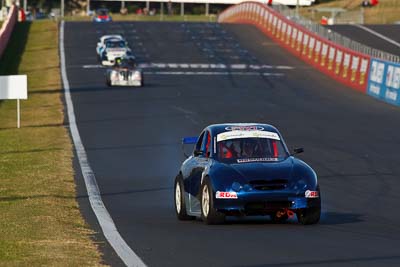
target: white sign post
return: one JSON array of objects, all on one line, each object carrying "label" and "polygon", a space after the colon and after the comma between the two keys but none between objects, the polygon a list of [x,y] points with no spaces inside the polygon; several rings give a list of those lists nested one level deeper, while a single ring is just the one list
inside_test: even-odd
[{"label": "white sign post", "polygon": [[17,100],[17,127],[20,128],[20,99],[22,99],[26,100],[27,98],[27,75],[12,75],[8,76],[0,76],[0,100],[15,99]]}]

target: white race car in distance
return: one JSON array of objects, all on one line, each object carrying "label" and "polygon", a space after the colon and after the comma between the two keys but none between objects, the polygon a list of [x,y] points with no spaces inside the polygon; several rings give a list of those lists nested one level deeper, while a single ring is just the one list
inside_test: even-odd
[{"label": "white race car in distance", "polygon": [[126,42],[126,40],[120,35],[116,35],[116,34],[114,35],[105,35],[100,38],[96,48],[97,55],[100,55],[103,50],[104,52],[105,46],[106,41],[113,39],[118,39]]},{"label": "white race car in distance", "polygon": [[135,58],[132,53],[131,49],[129,48],[125,39],[121,36],[117,36],[104,38],[104,35],[100,40],[100,41],[97,45],[96,52],[97,50],[98,57],[102,64],[108,66],[113,66],[117,59],[125,58],[134,60]]},{"label": "white race car in distance", "polygon": [[144,85],[143,75],[141,70],[137,67],[134,61],[130,59],[123,58],[116,60],[116,64],[111,68],[106,71],[106,84],[109,86],[134,86],[140,87]]}]

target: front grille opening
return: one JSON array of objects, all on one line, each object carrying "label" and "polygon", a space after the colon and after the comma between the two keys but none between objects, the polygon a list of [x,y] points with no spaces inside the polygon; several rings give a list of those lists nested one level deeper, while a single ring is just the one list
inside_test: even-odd
[{"label": "front grille opening", "polygon": [[288,183],[288,180],[284,179],[276,179],[272,180],[254,180],[249,182],[249,183],[254,189],[262,191],[275,190],[281,190],[286,188]]},{"label": "front grille opening", "polygon": [[120,71],[120,75],[122,78],[122,80],[126,80],[124,81],[128,80],[128,78],[129,72],[127,71]]},{"label": "front grille opening", "polygon": [[263,213],[263,212],[279,210],[284,209],[288,209],[292,208],[292,203],[291,201],[283,200],[277,200],[275,201],[257,202],[253,202],[245,204],[245,209],[246,213]]}]

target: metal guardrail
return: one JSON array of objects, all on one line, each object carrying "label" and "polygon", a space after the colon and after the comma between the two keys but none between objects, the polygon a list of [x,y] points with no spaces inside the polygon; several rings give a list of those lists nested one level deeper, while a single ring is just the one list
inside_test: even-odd
[{"label": "metal guardrail", "polygon": [[295,10],[282,5],[275,5],[271,7],[289,19],[301,25],[311,31],[333,42],[342,46],[364,54],[370,55],[372,57],[386,61],[400,63],[400,57],[396,55],[377,49],[371,47],[358,42],[326,28],[323,26],[305,18],[297,15]]}]

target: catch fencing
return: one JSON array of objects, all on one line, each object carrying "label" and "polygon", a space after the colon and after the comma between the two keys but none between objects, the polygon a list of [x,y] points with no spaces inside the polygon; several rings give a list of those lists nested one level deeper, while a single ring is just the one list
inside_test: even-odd
[{"label": "catch fencing", "polygon": [[295,55],[324,73],[356,90],[366,93],[371,56],[345,47],[323,37],[290,19],[267,5],[254,2],[246,2],[230,7],[219,15],[218,22],[223,23],[242,23],[253,24],[271,38],[282,45],[289,51]]},{"label": "catch fencing", "polygon": [[[280,5],[275,5],[277,6],[272,6],[274,9],[289,19],[304,27],[320,36],[332,41],[337,44],[367,55],[387,61],[400,62],[400,57],[396,55],[374,48],[358,42],[331,30],[322,25],[309,20],[303,17],[297,15],[295,10],[291,9],[286,6]],[[335,24],[341,21],[343,19],[338,15],[335,20]],[[346,21],[342,21],[341,23],[346,23]],[[350,21],[350,23],[354,23],[354,21]],[[360,24],[364,24],[360,20]]]}]

